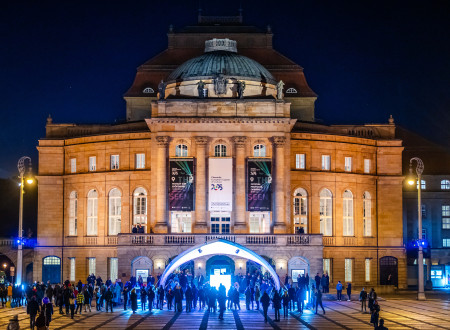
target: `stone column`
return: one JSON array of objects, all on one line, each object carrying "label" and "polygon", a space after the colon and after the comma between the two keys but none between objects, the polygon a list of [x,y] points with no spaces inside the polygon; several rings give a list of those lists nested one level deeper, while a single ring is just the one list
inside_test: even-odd
[{"label": "stone column", "polygon": [[197,148],[196,171],[195,210],[196,217],[195,222],[195,233],[207,233],[206,206],[206,154],[205,149],[208,141],[208,137],[197,136],[195,140]]},{"label": "stone column", "polygon": [[245,136],[237,136],[233,138],[235,145],[236,155],[235,164],[236,162],[235,181],[235,212],[234,233],[247,233],[247,228],[245,220],[246,210],[246,203],[245,180],[246,176],[245,171],[245,147],[247,139]]},{"label": "stone column", "polygon": [[156,224],[154,230],[155,233],[168,233],[167,205],[167,170],[166,172],[167,164],[167,147],[169,143],[169,136],[157,136],[156,141],[158,146],[157,151],[157,157],[156,180],[156,189],[157,193],[156,200]]},{"label": "stone column", "polygon": [[274,217],[274,233],[286,233],[286,225],[285,218],[286,214],[285,210],[286,210],[284,190],[285,186],[285,170],[284,165],[285,151],[284,147],[287,139],[283,136],[277,136],[273,137],[273,141],[275,148],[275,208],[273,213]]}]

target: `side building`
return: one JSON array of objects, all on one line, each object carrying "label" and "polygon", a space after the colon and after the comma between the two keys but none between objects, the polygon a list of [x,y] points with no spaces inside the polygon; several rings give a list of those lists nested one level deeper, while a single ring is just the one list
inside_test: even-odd
[{"label": "side building", "polygon": [[[168,264],[186,250],[217,239],[222,239],[244,246],[269,263],[281,278],[288,274],[294,278],[300,273],[328,272],[333,286],[339,280],[362,286],[396,285],[406,287],[406,258],[403,243],[402,214],[402,141],[396,137],[393,118],[386,125],[323,125],[314,122],[314,103],[317,95],[308,87],[302,68],[272,49],[272,32],[242,25],[239,20],[201,17],[199,25],[185,28],[178,32],[170,30],[168,49],[139,67],[134,83],[125,96],[127,104],[127,123],[115,125],[86,125],[46,123],[46,137],[39,141],[39,188],[38,245],[35,250],[34,280],[85,280],[90,272],[105,278],[126,280],[131,276],[162,273]],[[210,275],[218,268],[230,274],[246,273],[262,266],[240,257],[237,252],[231,255],[219,250],[215,256],[194,258],[185,265],[192,273]],[[132,233],[134,225],[141,225],[142,233]],[[283,92],[279,80],[285,81]]]}]

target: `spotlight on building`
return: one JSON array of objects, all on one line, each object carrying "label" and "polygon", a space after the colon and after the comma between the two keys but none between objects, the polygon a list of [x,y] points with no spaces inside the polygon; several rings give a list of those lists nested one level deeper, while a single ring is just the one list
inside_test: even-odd
[{"label": "spotlight on building", "polygon": [[238,249],[234,252],[237,254],[238,254],[240,250]]}]

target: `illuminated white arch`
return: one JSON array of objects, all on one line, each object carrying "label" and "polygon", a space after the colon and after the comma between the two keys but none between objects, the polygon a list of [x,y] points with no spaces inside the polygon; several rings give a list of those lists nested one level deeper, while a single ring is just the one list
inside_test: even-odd
[{"label": "illuminated white arch", "polygon": [[269,271],[274,280],[277,290],[280,290],[280,281],[274,269],[265,259],[249,249],[239,244],[223,239],[215,239],[201,245],[198,245],[185,251],[176,257],[166,268],[161,277],[160,284],[164,286],[168,276],[174,272],[178,267],[187,262],[197,258],[212,255],[230,255],[235,256],[253,261],[259,264]]}]

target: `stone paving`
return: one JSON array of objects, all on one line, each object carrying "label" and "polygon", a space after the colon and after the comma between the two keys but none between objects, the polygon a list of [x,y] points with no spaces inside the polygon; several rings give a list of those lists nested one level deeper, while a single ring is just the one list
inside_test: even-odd
[{"label": "stone paving", "polygon": [[[321,312],[317,314],[310,310],[306,310],[302,315],[296,312],[290,312],[288,318],[284,319],[282,314],[280,322],[274,322],[274,310],[269,307],[269,323],[264,323],[262,311],[253,310],[245,311],[245,302],[241,300],[241,311],[227,310],[222,321],[218,320],[218,313],[197,310],[190,313],[177,313],[167,310],[139,311],[135,314],[117,307],[113,313],[100,312],[94,311],[76,315],[74,319],[64,315],[59,315],[57,309],[49,329],[165,329],[181,329],[185,330],[196,329],[225,329],[229,330],[256,329],[373,329],[370,323],[370,314],[360,313],[360,303],[356,301],[348,302],[324,301],[325,315]],[[450,301],[442,299],[431,299],[419,302],[411,299],[396,298],[380,301],[381,309],[380,317],[385,319],[385,326],[391,329],[450,329]],[[3,307],[0,311],[0,329],[5,329],[13,315],[18,314],[21,329],[29,329],[29,319],[24,308],[7,309]]]}]

